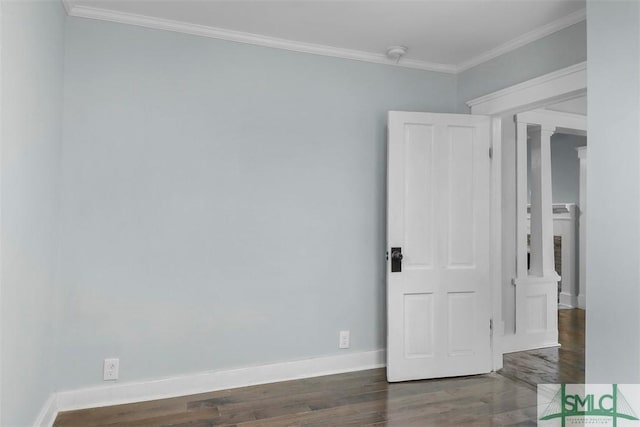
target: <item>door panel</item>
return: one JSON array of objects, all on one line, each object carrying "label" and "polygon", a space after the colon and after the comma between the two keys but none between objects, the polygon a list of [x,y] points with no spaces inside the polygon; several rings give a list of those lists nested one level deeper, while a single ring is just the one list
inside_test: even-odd
[{"label": "door panel", "polygon": [[473,241],[475,237],[474,228],[475,208],[473,175],[474,171],[473,144],[474,140],[473,135],[474,129],[469,127],[450,127],[450,138],[448,142],[448,157],[447,162],[448,172],[449,190],[447,208],[448,237],[447,242],[448,268],[454,268],[458,266],[465,267],[473,267],[475,259],[474,254],[475,245]]},{"label": "door panel", "polygon": [[488,372],[491,368],[490,346],[489,235],[489,171],[490,118],[482,116],[421,113],[389,112],[388,174],[388,247],[402,247],[402,270],[392,273],[388,264],[388,380],[393,381],[464,375]]},{"label": "door panel", "polygon": [[[426,204],[422,202],[423,198],[432,200],[434,191],[433,180],[434,161],[433,152],[433,126],[408,124],[405,129],[406,148],[405,153],[405,199],[406,207],[404,220],[406,225],[404,237],[405,247],[404,252],[412,254],[407,260],[413,267],[432,268],[434,251],[434,208],[432,204]],[[406,232],[411,229],[411,233]]]},{"label": "door panel", "polygon": [[410,358],[429,357],[433,357],[434,353],[433,330],[434,325],[433,312],[433,294],[429,293],[421,294],[404,294],[404,313],[405,335],[404,339],[405,349],[405,357]]}]

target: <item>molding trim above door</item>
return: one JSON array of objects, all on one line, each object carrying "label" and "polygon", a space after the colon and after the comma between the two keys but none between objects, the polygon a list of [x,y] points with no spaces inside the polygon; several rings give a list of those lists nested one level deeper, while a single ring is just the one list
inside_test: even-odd
[{"label": "molding trim above door", "polygon": [[587,62],[585,61],[541,76],[477,98],[467,101],[466,105],[471,108],[471,114],[496,115],[529,110],[541,107],[543,105],[570,99],[584,95],[587,90]]},{"label": "molding trim above door", "polygon": [[536,109],[523,113],[518,114],[519,120],[532,124],[538,124],[547,129],[554,129],[558,133],[569,133],[586,135],[587,129],[587,116],[579,114],[540,109]]}]

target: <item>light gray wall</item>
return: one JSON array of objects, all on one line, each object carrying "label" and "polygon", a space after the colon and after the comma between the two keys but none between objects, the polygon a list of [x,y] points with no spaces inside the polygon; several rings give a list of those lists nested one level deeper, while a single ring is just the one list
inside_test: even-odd
[{"label": "light gray wall", "polygon": [[574,135],[562,134],[554,134],[551,139],[552,188],[553,199],[553,203],[579,203],[580,176],[580,166],[576,148],[587,145],[587,137]]},{"label": "light gray wall", "polygon": [[[580,179],[580,163],[577,154],[576,148],[587,145],[587,137],[583,136],[564,134],[558,133],[551,136],[552,191],[553,203],[573,203],[577,204],[579,201]],[[527,162],[529,179],[527,183],[529,188],[529,195],[531,186],[531,163]],[[529,142],[528,147],[528,159],[531,160],[531,145]]]},{"label": "light gray wall", "polygon": [[586,38],[586,23],[583,21],[474,67],[459,74],[457,81],[457,108],[460,113],[470,112],[465,102],[478,97],[575,64],[586,61],[587,57]]},{"label": "light gray wall", "polygon": [[640,3],[635,1],[602,2],[589,0],[587,6],[589,58],[588,73],[589,100],[587,191],[587,299],[586,380],[591,383],[636,383],[640,382],[640,288],[640,147],[640,49]]},{"label": "light gray wall", "polygon": [[[384,347],[385,112],[394,109],[455,113],[471,93],[482,94],[530,77],[512,59],[534,61],[540,51],[554,47],[544,39],[509,55],[498,79],[481,66],[455,76],[315,56],[76,18],[67,19],[64,91],[64,143],[60,165],[60,99],[62,95],[63,15],[59,2],[3,4],[3,107],[2,150],[2,401],[0,425],[28,425],[51,391],[100,384],[103,357],[121,357],[121,381],[125,381],[338,353],[337,331],[352,330],[352,352]],[[580,51],[579,31],[566,29],[556,36]],[[542,73],[571,65],[551,54]],[[62,192],[60,216],[56,222],[57,188]],[[50,279],[57,255],[55,285]]]},{"label": "light gray wall", "polygon": [[54,362],[53,325],[53,258],[55,239],[62,114],[62,84],[65,13],[60,2],[4,1],[0,4],[2,35],[2,110],[0,195],[2,240],[1,245],[0,309],[1,339],[1,387],[0,426],[30,426],[53,389],[52,367]]},{"label": "light gray wall", "polygon": [[337,354],[338,330],[351,330],[352,348],[339,354],[379,349],[385,346],[385,254],[386,110],[455,112],[455,76],[290,52],[104,22],[72,18],[68,21],[66,62],[60,283],[63,290],[60,312],[59,389],[102,383],[100,367],[104,357],[120,357],[122,381]]}]

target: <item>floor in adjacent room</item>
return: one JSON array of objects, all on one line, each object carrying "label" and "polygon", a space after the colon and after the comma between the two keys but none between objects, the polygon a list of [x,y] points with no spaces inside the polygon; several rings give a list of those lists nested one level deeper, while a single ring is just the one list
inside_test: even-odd
[{"label": "floor in adjacent room", "polygon": [[242,388],[147,402],[59,413],[55,427],[128,426],[182,426],[197,427],[225,425],[230,426],[449,426],[472,425],[479,426],[536,425],[536,383],[584,383],[584,310],[559,310],[560,347],[508,354],[504,357],[504,369],[492,374],[446,379],[417,381],[391,384],[386,382],[384,369],[378,369]]}]

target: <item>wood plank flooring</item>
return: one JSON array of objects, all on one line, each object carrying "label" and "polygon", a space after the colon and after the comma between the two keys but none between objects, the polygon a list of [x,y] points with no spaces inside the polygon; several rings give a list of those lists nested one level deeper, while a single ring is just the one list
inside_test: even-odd
[{"label": "wood plank flooring", "polygon": [[585,355],[585,311],[577,309],[559,310],[559,340],[561,347],[548,348],[508,354],[504,355],[504,368],[499,372],[504,376],[525,382],[533,386],[546,383],[552,384],[563,383],[584,383]]},{"label": "wood plank flooring", "polygon": [[561,310],[559,316],[561,349],[538,350],[505,355],[505,368],[497,373],[476,376],[389,384],[386,380],[384,369],[378,369],[277,383],[132,404],[59,413],[54,427],[130,426],[135,427],[168,426],[180,427],[231,426],[403,426],[455,426],[466,425],[481,426],[536,425],[536,398],[535,385],[539,382],[584,382],[584,312],[580,310]]}]

